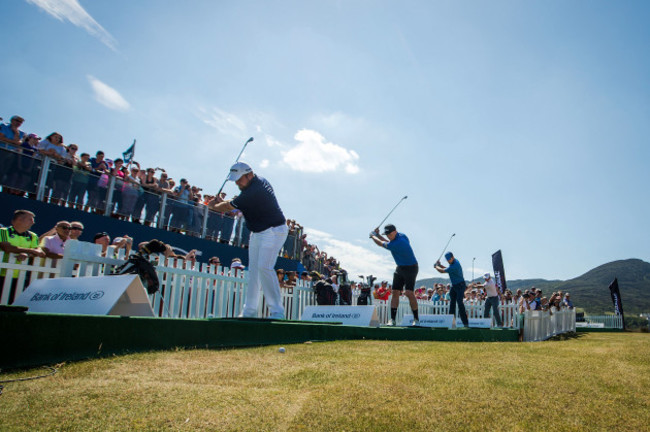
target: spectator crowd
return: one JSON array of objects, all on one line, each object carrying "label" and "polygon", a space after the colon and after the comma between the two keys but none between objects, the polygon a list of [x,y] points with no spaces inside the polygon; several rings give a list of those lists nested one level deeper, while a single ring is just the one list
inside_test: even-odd
[{"label": "spectator crowd", "polygon": [[[3,192],[34,199],[38,198],[53,204],[106,215],[119,219],[240,247],[247,248],[250,234],[242,214],[239,210],[222,213],[207,209],[212,205],[226,200],[226,193],[213,194],[205,193],[201,187],[192,184],[185,178],[174,180],[164,168],[142,165],[133,159],[134,148],[128,150],[119,157],[111,159],[101,149],[92,154],[73,143],[65,145],[62,133],[53,132],[42,138],[37,134],[24,132],[21,128],[25,122],[23,117],[14,114],[8,123],[0,123],[0,184]],[[329,275],[333,269],[339,269],[338,261],[308,242],[304,228],[294,220],[287,220],[289,234],[281,253],[283,257],[300,261],[307,271],[316,271]],[[49,168],[45,176],[42,197],[37,196],[39,180],[43,182],[41,172],[45,161],[49,161]],[[57,234],[66,228],[57,228],[50,231],[49,236]]]}]

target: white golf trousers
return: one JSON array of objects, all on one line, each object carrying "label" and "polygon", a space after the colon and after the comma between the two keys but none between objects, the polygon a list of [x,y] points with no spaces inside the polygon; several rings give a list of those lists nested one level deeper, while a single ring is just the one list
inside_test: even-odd
[{"label": "white golf trousers", "polygon": [[277,227],[273,227],[258,233],[252,232],[250,237],[249,250],[249,275],[248,286],[243,313],[243,317],[256,317],[259,304],[260,285],[272,318],[284,318],[284,309],[278,279],[274,268],[280,250],[284,244],[288,234],[288,228],[285,224]]}]

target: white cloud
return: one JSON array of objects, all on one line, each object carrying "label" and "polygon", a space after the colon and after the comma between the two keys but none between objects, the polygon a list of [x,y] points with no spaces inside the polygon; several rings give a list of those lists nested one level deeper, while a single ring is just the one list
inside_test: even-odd
[{"label": "white cloud", "polygon": [[335,171],[341,169],[350,174],[355,174],[359,172],[359,168],[357,164],[359,157],[357,153],[330,142],[326,142],[324,137],[318,131],[304,129],[297,132],[293,138],[300,143],[283,154],[283,161],[294,170],[306,172],[315,172],[317,173]]},{"label": "white cloud", "polygon": [[212,127],[222,134],[238,138],[246,135],[247,127],[245,121],[236,115],[225,111],[215,107],[208,110],[199,107],[199,111],[201,119],[204,123]]},{"label": "white cloud", "polygon": [[268,159],[265,159],[261,161],[259,165],[261,167],[259,168],[264,168],[268,167],[270,163]]},{"label": "white cloud", "polygon": [[106,31],[102,26],[93,19],[79,3],[78,0],[25,0],[28,2],[40,8],[55,18],[61,21],[68,21],[76,26],[84,29],[91,35],[97,38],[112,50],[117,51],[116,46],[116,41],[111,34]]},{"label": "white cloud", "polygon": [[272,136],[267,134],[266,136],[265,134],[265,139],[268,147],[279,147],[281,148],[286,146],[283,143],[276,139]]},{"label": "white cloud", "polygon": [[359,275],[368,275],[372,274],[382,280],[392,280],[392,273],[395,267],[394,263],[389,252],[380,250],[369,239],[369,246],[375,249],[373,249],[337,239],[330,234],[310,228],[305,228],[308,242],[318,245],[319,249],[327,252],[329,256],[335,257],[341,264],[342,268],[348,271],[349,277],[354,280],[358,280]]},{"label": "white cloud", "polygon": [[87,76],[93,90],[95,99],[101,104],[111,109],[119,111],[126,111],[131,108],[130,104],[122,96],[119,92],[101,81],[90,75]]}]

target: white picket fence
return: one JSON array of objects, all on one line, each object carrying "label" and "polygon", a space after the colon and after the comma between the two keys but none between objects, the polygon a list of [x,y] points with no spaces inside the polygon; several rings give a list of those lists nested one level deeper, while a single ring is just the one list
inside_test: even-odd
[{"label": "white picket fence", "polygon": [[616,329],[623,329],[623,317],[620,315],[603,315],[599,316],[589,315],[585,315],[583,323],[577,323],[577,327],[594,327]]},{"label": "white picket fence", "polygon": [[558,311],[525,311],[523,315],[523,341],[529,342],[536,341],[540,341],[548,339],[559,334],[576,331],[575,309],[562,309]]},{"label": "white picket fence", "polygon": [[[440,301],[435,302],[424,300],[418,300],[418,311],[420,315],[441,315],[449,313],[449,302]],[[499,304],[499,313],[501,314],[503,326],[509,328],[519,328],[519,323],[517,311],[517,306],[513,303]],[[468,318],[484,318],[484,301],[466,301],[464,304]],[[386,323],[390,318],[390,300],[385,301],[374,299],[372,304],[376,306],[380,323]],[[402,322],[404,315],[413,315],[408,300],[405,296],[401,296],[396,319],[398,323]],[[491,313],[492,327],[496,326],[496,320]],[[458,322],[458,310],[456,310],[455,316]]]},{"label": "white picket fence", "polygon": [[[189,264],[182,260],[169,259],[159,256],[156,268],[160,283],[160,290],[149,297],[156,317],[188,319],[237,317],[242,311],[247,283],[247,271],[197,264],[197,268],[188,268]],[[69,241],[66,245],[64,258],[60,260],[31,258],[25,262],[16,262],[16,255],[0,253],[0,269],[9,272],[3,283],[0,304],[12,304],[16,297],[35,279],[61,277],[78,277],[108,275],[118,266],[124,263],[123,252],[115,258],[100,257],[100,246],[85,242]],[[538,310],[524,314],[524,340],[542,340],[565,331],[575,331],[575,312],[566,313],[562,312],[548,316]],[[281,290],[287,318],[299,320],[305,307],[316,304],[316,296],[310,284],[299,280],[295,287]],[[499,309],[505,327],[520,329],[520,320],[516,304],[500,304]],[[419,314],[448,314],[449,303],[418,300]],[[376,306],[380,323],[385,324],[390,317],[390,302],[370,298],[370,303]],[[484,313],[484,302],[477,301],[464,303],[469,318],[482,318]],[[397,319],[400,323],[404,315],[412,313],[407,298],[401,297]],[[262,300],[258,313],[261,317],[268,317],[268,310]],[[353,305],[357,302],[360,292],[353,293]],[[13,279],[16,291],[10,294]],[[110,248],[107,255],[112,256],[114,252]],[[11,272],[15,272],[16,277],[12,278]]]}]

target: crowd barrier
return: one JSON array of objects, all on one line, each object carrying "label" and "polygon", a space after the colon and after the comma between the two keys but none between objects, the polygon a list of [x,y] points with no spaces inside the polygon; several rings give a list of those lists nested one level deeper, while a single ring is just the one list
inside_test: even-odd
[{"label": "crowd barrier", "polygon": [[[236,317],[241,313],[247,287],[247,271],[198,263],[193,267],[186,261],[158,256],[156,268],[160,283],[160,290],[149,297],[155,316],[169,318],[213,318]],[[31,258],[26,262],[16,262],[16,255],[0,253],[0,269],[7,271],[0,299],[0,304],[12,304],[16,297],[28,286],[30,281],[42,278],[102,276],[111,274],[116,267],[124,263],[123,249],[113,258],[111,246],[106,257],[100,257],[100,245],[70,240],[66,245],[64,257],[60,260]],[[560,333],[575,330],[575,310],[564,310],[551,314],[539,311],[529,311],[524,314],[524,340],[534,341],[543,340]],[[300,320],[305,307],[316,304],[316,297],[310,282],[298,280],[295,287],[281,289],[287,319]],[[514,302],[498,306],[505,327],[516,329],[520,328],[519,316]],[[448,314],[449,303],[418,300],[420,314]],[[385,324],[390,317],[390,302],[369,298],[370,303],[376,306],[380,323]],[[464,303],[469,318],[483,318],[484,303],[480,301]],[[407,314],[412,314],[407,298],[401,297],[398,311],[398,323]],[[258,316],[267,317],[269,313],[263,300],[258,311]],[[361,291],[354,290],[352,303],[356,304]],[[15,293],[10,292],[13,280]]]},{"label": "crowd barrier", "polygon": [[576,331],[576,318],[575,309],[561,309],[558,311],[525,311],[523,315],[523,334],[522,339],[527,342],[540,341],[548,339],[559,334]]},{"label": "crowd barrier", "polygon": [[620,315],[603,315],[601,316],[585,315],[583,321],[576,323],[576,327],[593,327],[600,328],[619,329],[623,329],[623,317]]}]

